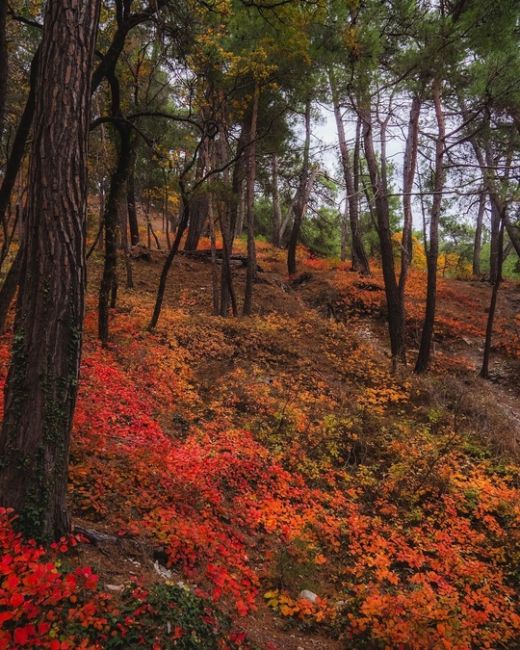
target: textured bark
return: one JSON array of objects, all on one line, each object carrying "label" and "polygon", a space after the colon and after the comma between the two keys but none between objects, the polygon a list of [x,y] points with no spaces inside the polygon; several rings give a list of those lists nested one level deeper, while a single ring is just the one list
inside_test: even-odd
[{"label": "textured bark", "polygon": [[0,439],[0,504],[14,508],[19,514],[19,524],[26,534],[41,539],[56,538],[70,530],[65,501],[70,432],[76,397],[81,350],[85,279],[85,236],[87,181],[86,176],[87,137],[90,118],[90,93],[91,69],[100,0],[49,0],[45,17],[38,74],[39,83],[36,91],[35,124],[29,172],[29,193],[24,225],[23,257],[12,356],[5,393],[5,414]]},{"label": "textured bark", "polygon": [[294,204],[294,219],[288,245],[288,252],[287,263],[289,276],[293,275],[297,272],[296,257],[296,252],[301,226],[306,210],[309,191],[310,142],[311,134],[311,102],[307,99],[305,110],[305,137],[302,166],[299,182]]},{"label": "textured bark", "polygon": [[246,209],[247,219],[247,248],[248,262],[246,272],[246,280],[243,311],[243,315],[250,315],[252,310],[253,283],[256,277],[257,269],[254,221],[254,188],[256,177],[256,149],[255,142],[257,130],[258,109],[259,99],[259,88],[258,83],[255,83],[251,116],[249,147],[247,155]]},{"label": "textured bark", "polygon": [[443,193],[445,178],[444,164],[445,142],[445,122],[442,104],[442,90],[440,81],[434,80],[432,91],[438,132],[436,139],[434,181],[434,191],[430,219],[430,238],[427,256],[427,288],[425,316],[422,331],[419,352],[415,368],[416,373],[427,371],[430,360],[436,308],[436,295],[439,242],[439,221],[441,213]]},{"label": "textured bark", "polygon": [[[418,146],[419,124],[421,105],[420,98],[416,95],[413,98],[409,116],[409,122],[405,149],[403,169],[403,224],[401,258],[401,268],[399,282],[399,286],[401,297],[401,302],[404,310],[404,297],[408,273],[412,258],[412,230],[413,224],[412,201],[412,196],[417,160]],[[403,321],[405,316],[403,313]]]},{"label": "textured bark", "polygon": [[388,192],[382,181],[379,168],[373,140],[373,126],[370,105],[367,105],[363,108],[359,108],[360,116],[363,122],[363,137],[365,154],[368,168],[373,199],[368,195],[369,204],[375,215],[380,246],[388,316],[388,323],[393,367],[400,360],[405,360],[405,325],[403,317],[403,309],[398,284],[396,280],[393,249],[389,218]]},{"label": "textured bark", "polygon": [[7,2],[2,2],[0,5],[0,138],[2,138],[4,127],[7,89],[8,75],[8,54],[6,34],[6,24]]},{"label": "textured bark", "polygon": [[479,206],[477,216],[473,250],[472,269],[472,273],[474,277],[480,277],[481,275],[480,261],[482,246],[482,234],[483,222],[486,206],[486,195],[484,191],[481,191],[479,199]]}]

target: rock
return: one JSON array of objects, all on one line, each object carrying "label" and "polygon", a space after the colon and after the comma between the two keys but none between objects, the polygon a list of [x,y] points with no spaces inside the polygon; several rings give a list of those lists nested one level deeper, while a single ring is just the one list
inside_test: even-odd
[{"label": "rock", "polygon": [[172,580],[173,576],[173,573],[165,567],[161,565],[158,561],[155,561],[153,565],[155,570],[159,576],[166,580]]},{"label": "rock", "polygon": [[105,589],[111,592],[118,593],[122,592],[124,590],[125,586],[123,585],[105,584]]},{"label": "rock", "polygon": [[315,593],[309,590],[305,589],[300,592],[300,593],[298,597],[300,599],[304,599],[314,604],[317,601],[318,597]]}]

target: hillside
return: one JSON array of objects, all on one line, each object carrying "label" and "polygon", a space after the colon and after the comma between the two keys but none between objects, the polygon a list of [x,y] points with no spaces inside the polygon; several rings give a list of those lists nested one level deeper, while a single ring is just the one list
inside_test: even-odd
[{"label": "hillside", "polygon": [[[199,255],[179,255],[170,274],[165,306],[156,332],[146,332],[164,254],[133,262],[135,289],[127,290],[121,274],[117,307],[112,312],[112,343],[104,350],[96,339],[96,289],[102,261],[95,252],[90,264],[82,374],[72,442],[69,495],[76,535],[56,545],[54,557],[20,541],[6,523],[10,513],[2,512],[0,575],[5,577],[0,595],[0,647],[101,648],[394,648],[519,648],[520,620],[516,590],[520,576],[520,471],[518,466],[520,431],[520,286],[506,282],[501,290],[491,382],[476,378],[490,289],[486,283],[440,280],[433,372],[418,378],[408,368],[391,375],[384,315],[384,290],[379,271],[365,279],[349,271],[346,264],[310,258],[300,250],[299,276],[290,282],[285,275],[285,253],[259,242],[260,281],[255,286],[255,314],[249,318],[211,317],[211,263]],[[419,328],[423,310],[424,273],[413,271],[408,299],[410,333]],[[1,339],[1,371],[6,379],[10,334]],[[234,270],[240,294],[244,270]],[[298,597],[303,589],[313,592],[312,601]]]}]

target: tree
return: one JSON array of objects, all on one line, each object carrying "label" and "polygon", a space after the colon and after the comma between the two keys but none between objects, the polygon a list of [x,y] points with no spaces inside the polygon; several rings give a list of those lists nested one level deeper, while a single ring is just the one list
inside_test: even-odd
[{"label": "tree", "polygon": [[69,0],[49,0],[46,11],[38,70],[38,81],[35,100],[35,126],[30,160],[28,205],[26,209],[21,278],[17,308],[12,358],[5,393],[5,414],[0,439],[0,503],[15,509],[20,514],[20,524],[26,534],[42,539],[56,538],[70,530],[65,500],[70,433],[76,397],[81,351],[85,280],[86,159],[90,109],[91,70],[100,0],[86,0],[82,4]]}]

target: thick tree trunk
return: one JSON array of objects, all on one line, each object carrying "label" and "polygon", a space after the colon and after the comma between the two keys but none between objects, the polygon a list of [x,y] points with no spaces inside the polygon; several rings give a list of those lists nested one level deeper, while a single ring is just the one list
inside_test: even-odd
[{"label": "thick tree trunk", "polygon": [[16,509],[19,515],[19,525],[28,536],[44,539],[57,538],[69,530],[69,519],[65,501],[70,433],[76,398],[81,350],[85,279],[85,238],[87,186],[86,171],[87,140],[90,116],[90,93],[91,69],[100,1],[48,0],[46,12],[38,74],[39,83],[36,92],[35,125],[29,174],[29,194],[26,214],[21,277],[15,325],[13,353],[5,391],[5,414],[0,439],[0,504]]},{"label": "thick tree trunk", "polygon": [[[403,309],[404,309],[404,297],[409,269],[412,258],[412,230],[413,224],[412,201],[412,196],[417,160],[418,146],[419,124],[421,105],[420,97],[414,95],[410,109],[408,130],[404,157],[403,172],[403,224],[401,256],[401,267],[399,281],[399,287]],[[403,314],[403,321],[405,318],[405,314]]]},{"label": "thick tree trunk", "polygon": [[248,262],[246,272],[246,279],[243,311],[243,315],[250,315],[252,310],[253,285],[257,272],[254,219],[254,188],[256,177],[256,146],[255,142],[257,130],[258,106],[260,93],[258,83],[255,83],[251,116],[249,147],[247,155],[247,174],[246,197],[247,231],[247,248]]},{"label": "thick tree trunk", "polygon": [[436,80],[433,83],[433,98],[438,131],[436,140],[434,182],[434,191],[430,219],[430,238],[427,256],[427,288],[425,316],[422,331],[419,352],[415,367],[415,372],[420,373],[427,370],[430,360],[435,318],[437,286],[437,274],[439,243],[439,222],[441,213],[443,193],[445,178],[444,163],[445,141],[445,121],[442,106],[442,90],[440,81]]},{"label": "thick tree trunk", "polygon": [[4,128],[8,75],[8,53],[6,31],[7,2],[2,2],[0,5],[0,140],[2,137]]},{"label": "thick tree trunk", "polygon": [[472,265],[472,275],[477,278],[481,276],[480,260],[482,247],[482,236],[483,222],[486,206],[486,193],[482,190],[479,197],[479,206],[477,216],[473,250]]},{"label": "thick tree trunk", "polygon": [[302,166],[299,182],[294,204],[294,219],[288,245],[288,251],[287,264],[289,277],[293,275],[297,272],[296,253],[301,227],[307,206],[307,199],[310,188],[308,188],[309,182],[310,150],[311,126],[311,103],[309,98],[306,102],[305,113],[305,137]]}]

